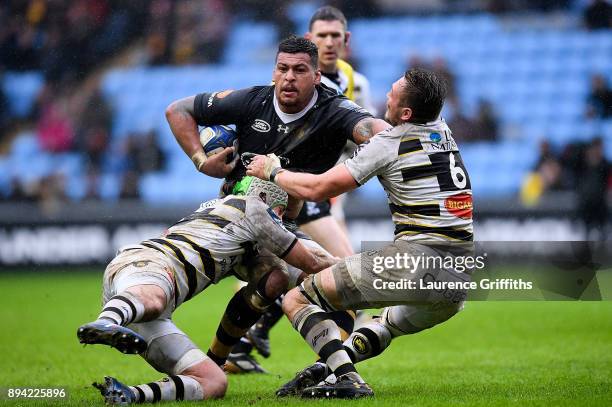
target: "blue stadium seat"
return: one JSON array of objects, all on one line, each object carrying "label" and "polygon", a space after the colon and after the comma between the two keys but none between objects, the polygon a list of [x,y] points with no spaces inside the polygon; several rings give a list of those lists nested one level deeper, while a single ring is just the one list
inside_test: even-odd
[{"label": "blue stadium seat", "polygon": [[308,25],[311,17],[317,9],[317,5],[311,2],[291,2],[287,8],[287,14],[292,21],[296,24],[296,32],[301,34],[308,31]]},{"label": "blue stadium seat", "polygon": [[99,179],[98,192],[100,196],[103,200],[110,201],[114,201],[118,199],[120,193],[122,182],[123,181],[122,177],[112,173],[107,173],[101,175]]},{"label": "blue stadium seat", "polygon": [[67,176],[79,174],[84,172],[84,156],[80,153],[62,153],[56,154],[52,157],[54,171],[63,174]]},{"label": "blue stadium seat", "polygon": [[612,134],[604,139],[604,147],[606,159],[611,162],[612,162]]},{"label": "blue stadium seat", "polygon": [[29,72],[8,72],[4,74],[2,86],[5,93],[9,101],[11,111],[18,117],[23,118],[27,116],[30,112],[36,99],[44,84],[44,78],[42,73],[37,71]]},{"label": "blue stadium seat", "polygon": [[0,196],[5,197],[9,195],[11,191],[11,177],[9,172],[11,163],[9,159],[0,157]]},{"label": "blue stadium seat", "polygon": [[218,196],[221,180],[208,177],[194,171],[189,175],[178,176],[173,174],[159,173],[154,173],[143,176],[140,183],[140,192],[142,197],[145,202],[155,205],[161,205],[171,203],[181,203],[179,204],[191,203],[196,204],[200,202],[212,199]]},{"label": "blue stadium seat", "polygon": [[10,150],[10,154],[14,157],[21,158],[30,158],[42,152],[40,145],[37,138],[36,134],[32,132],[23,132],[18,135],[12,142]]},{"label": "blue stadium seat", "polygon": [[38,180],[55,172],[54,169],[53,155],[46,152],[39,152],[35,157],[13,156],[11,158],[10,174],[14,177],[27,182]]},{"label": "blue stadium seat", "polygon": [[603,120],[601,126],[601,135],[604,139],[605,143],[612,144],[612,119],[606,119],[608,120]]},{"label": "blue stadium seat", "polygon": [[234,24],[228,40],[228,45],[225,50],[224,61],[227,63],[253,63],[253,61],[260,61],[271,60],[270,56],[274,55],[277,37],[277,31],[274,25],[270,23],[265,23],[239,22]]},{"label": "blue stadium seat", "polygon": [[82,174],[72,174],[66,177],[66,187],[65,192],[68,198],[73,200],[78,201],[86,197],[87,189],[87,179],[86,175]]}]

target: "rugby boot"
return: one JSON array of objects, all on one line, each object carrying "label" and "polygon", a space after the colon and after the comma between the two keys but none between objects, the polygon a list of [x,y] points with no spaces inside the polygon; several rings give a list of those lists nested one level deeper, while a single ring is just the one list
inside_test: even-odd
[{"label": "rugby boot", "polygon": [[349,373],[339,376],[335,384],[325,383],[318,385],[305,388],[301,394],[302,398],[339,398],[350,399],[373,396],[374,393],[367,383],[362,383],[354,373]]},{"label": "rugby boot", "polygon": [[244,353],[230,353],[230,355],[228,356],[224,366],[224,370],[228,373],[238,374],[255,373],[268,373],[257,361],[254,357],[248,354]]},{"label": "rugby boot", "polygon": [[92,386],[99,390],[101,394],[104,398],[107,405],[128,405],[136,403],[136,397],[128,387],[112,377],[106,375],[104,383],[92,383]]},{"label": "rugby boot", "polygon": [[328,374],[328,370],[326,365],[322,363],[314,363],[296,374],[294,378],[279,388],[276,392],[277,397],[296,396],[300,395],[305,388],[317,385],[319,383],[325,379]]},{"label": "rugby boot", "polygon": [[104,344],[115,348],[121,352],[127,354],[139,354],[145,352],[147,348],[146,340],[142,336],[128,328],[116,324],[111,322],[101,321],[96,321],[83,325],[77,330],[77,336],[81,344]]}]

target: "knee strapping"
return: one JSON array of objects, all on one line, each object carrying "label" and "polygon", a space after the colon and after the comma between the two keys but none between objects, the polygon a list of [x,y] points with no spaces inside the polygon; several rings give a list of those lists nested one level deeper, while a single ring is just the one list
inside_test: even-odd
[{"label": "knee strapping", "polygon": [[160,372],[168,374],[178,374],[197,363],[206,359],[206,355],[186,336],[181,334],[170,334],[158,338],[152,341],[148,347],[145,358],[150,365]]},{"label": "knee strapping", "polygon": [[312,304],[316,305],[326,312],[337,311],[329,302],[323,294],[321,289],[317,285],[317,281],[315,276],[311,276],[300,284],[299,289],[300,293]]}]

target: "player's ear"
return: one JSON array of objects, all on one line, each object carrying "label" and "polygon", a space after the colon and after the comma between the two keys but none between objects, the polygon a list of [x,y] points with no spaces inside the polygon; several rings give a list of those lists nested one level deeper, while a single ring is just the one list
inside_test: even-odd
[{"label": "player's ear", "polygon": [[304,38],[308,40],[312,41],[312,34],[311,32],[307,32],[304,34]]},{"label": "player's ear", "polygon": [[315,85],[319,85],[321,80],[321,71],[318,69],[316,69],[315,72],[315,79],[314,81]]},{"label": "player's ear", "polygon": [[346,31],[345,34],[344,45],[347,46],[348,46],[351,35],[351,33],[350,31]]},{"label": "player's ear", "polygon": [[407,122],[411,119],[412,115],[412,109],[407,107],[401,109],[401,113],[400,120],[403,122]]}]

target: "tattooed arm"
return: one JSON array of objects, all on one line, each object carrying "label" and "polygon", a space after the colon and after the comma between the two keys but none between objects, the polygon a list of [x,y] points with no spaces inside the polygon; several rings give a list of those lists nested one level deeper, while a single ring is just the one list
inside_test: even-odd
[{"label": "tattooed arm", "polygon": [[392,127],[390,124],[383,120],[374,118],[365,118],[357,123],[353,129],[353,139],[356,144],[360,144],[368,140],[376,134],[382,131]]},{"label": "tattooed arm", "polygon": [[224,178],[233,168],[234,163],[226,164],[226,157],[233,152],[233,148],[227,148],[220,153],[207,158],[205,154],[199,138],[198,126],[194,116],[194,105],[195,95],[175,101],[167,107],[165,112],[166,118],[177,141],[183,150],[192,160],[197,169],[207,175],[218,178]]}]

